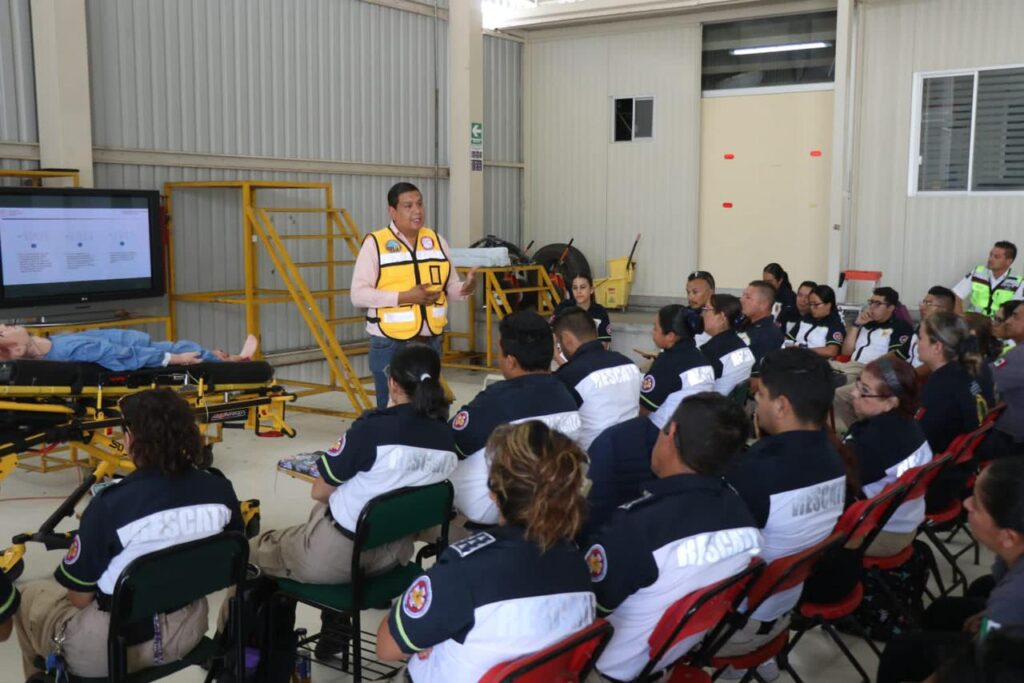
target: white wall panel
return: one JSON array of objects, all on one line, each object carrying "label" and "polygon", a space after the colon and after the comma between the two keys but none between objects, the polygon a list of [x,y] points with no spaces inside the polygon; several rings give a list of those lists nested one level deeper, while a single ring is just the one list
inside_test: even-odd
[{"label": "white wall panel", "polygon": [[[527,43],[525,72],[530,91],[525,117],[528,132],[525,231],[524,240],[536,239],[538,245],[566,241],[571,237],[588,258],[595,275],[604,275],[607,259],[627,255],[636,232],[645,233],[636,256],[639,263],[633,295],[679,297],[686,272],[696,266],[700,111],[700,27],[692,24],[666,28],[608,35],[570,35]],[[654,139],[626,143],[612,143],[612,98],[654,96]]]},{"label": "white wall panel", "polygon": [[522,170],[518,168],[484,167],[484,234],[494,235],[524,247],[521,222],[522,208]]},{"label": "white wall panel", "polygon": [[858,85],[855,144],[850,267],[883,270],[886,282],[897,288],[912,307],[933,284],[951,285],[975,263],[983,262],[991,243],[1006,238],[1024,246],[1024,196],[907,196],[910,136],[913,78],[915,72],[1024,63],[1024,45],[1018,36],[1024,23],[1024,3],[1014,0],[873,0],[860,6]]},{"label": "white wall panel", "polygon": [[[175,191],[173,206],[176,274],[179,292],[190,292],[241,288],[244,282],[241,249],[242,232],[239,191],[206,189],[202,190]],[[163,189],[163,182],[236,179],[314,182],[327,182],[333,186],[335,206],[348,208],[363,234],[387,223],[386,191],[397,178],[286,173],[221,171],[217,170],[96,164],[96,186],[116,188]],[[178,335],[211,346],[234,348],[245,335],[244,308],[238,305],[179,303]],[[314,347],[314,342],[296,307],[290,304],[262,306],[261,331],[264,351],[270,353]],[[261,206],[317,206],[324,194],[310,190],[262,191]],[[322,231],[322,219],[312,215],[276,214],[275,225],[281,235]],[[294,260],[323,260],[322,241],[289,242]],[[285,288],[264,251],[258,250],[262,287]],[[312,290],[327,287],[324,269],[305,269],[303,274]],[[340,326],[338,336],[342,342],[361,339],[365,336],[360,325]],[[289,368],[285,376],[302,379],[324,379],[314,368]],[[440,181],[437,194],[440,215],[447,216],[447,181]],[[346,295],[338,298],[337,315],[355,315]],[[349,286],[351,267],[338,268],[337,287]],[[436,197],[431,182],[420,183],[429,209]],[[355,366],[363,372],[361,357]]]},{"label": "white wall panel", "polygon": [[[354,0],[223,0],[215,3],[202,0],[88,0],[87,11],[95,146],[399,164],[430,165],[434,164],[434,51],[436,43],[441,103],[446,103],[447,23],[432,18]],[[440,125],[440,165],[447,164],[447,120],[443,110]]]},{"label": "white wall panel", "polygon": [[[487,161],[522,162],[522,43],[484,35],[484,156]],[[522,244],[522,185],[523,171],[519,168],[484,166],[484,233],[494,235],[518,244]]]},{"label": "white wall panel", "polygon": [[0,0],[0,141],[38,142],[29,0]]}]

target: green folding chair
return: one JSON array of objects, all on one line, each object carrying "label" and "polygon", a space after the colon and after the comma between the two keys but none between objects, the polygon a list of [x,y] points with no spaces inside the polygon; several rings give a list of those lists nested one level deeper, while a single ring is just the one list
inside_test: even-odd
[{"label": "green folding chair", "polygon": [[213,536],[164,549],[140,557],[131,562],[121,574],[115,586],[111,602],[108,644],[108,677],[96,678],[69,676],[70,683],[146,683],[164,678],[187,667],[213,663],[205,680],[210,682],[221,669],[224,660],[229,654],[237,656],[236,670],[244,671],[244,650],[242,646],[240,629],[234,629],[238,636],[237,642],[216,641],[204,636],[195,648],[181,660],[151,667],[129,674],[127,668],[127,649],[126,632],[131,625],[152,620],[153,615],[172,612],[212,593],[231,587],[235,588],[235,597],[228,599],[231,618],[237,621],[242,612],[243,593],[241,587],[246,575],[249,547],[244,535],[238,532],[225,532]]},{"label": "green folding chair", "polygon": [[[423,573],[419,556],[412,562],[377,575],[367,575],[359,560],[363,552],[403,539],[434,527],[440,527],[440,535],[433,545],[438,556],[447,544],[449,524],[452,515],[454,491],[449,480],[432,485],[397,489],[371,499],[360,514],[356,527],[351,571],[352,581],[347,584],[308,584],[286,579],[277,579],[280,592],[297,601],[351,620],[351,627],[347,646],[342,659],[342,670],[348,672],[351,658],[353,681],[363,681],[363,652],[373,655],[375,648],[375,634],[361,632],[360,613],[366,609],[387,609],[395,598],[401,595],[415,579]],[[396,669],[372,660],[375,666],[371,672],[383,679],[392,675]],[[305,640],[313,643],[322,633]]]}]

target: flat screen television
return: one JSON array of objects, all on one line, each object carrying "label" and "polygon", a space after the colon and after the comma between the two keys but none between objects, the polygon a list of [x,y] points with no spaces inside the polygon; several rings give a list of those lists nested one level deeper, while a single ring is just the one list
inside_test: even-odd
[{"label": "flat screen television", "polygon": [[25,188],[3,187],[0,191],[0,308],[22,307],[162,296],[165,292],[164,253],[159,214],[159,193],[154,191],[53,188]]}]

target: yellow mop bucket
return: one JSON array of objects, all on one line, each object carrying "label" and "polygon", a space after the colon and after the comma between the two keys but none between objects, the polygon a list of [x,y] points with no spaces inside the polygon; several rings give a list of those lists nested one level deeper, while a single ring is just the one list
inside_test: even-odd
[{"label": "yellow mop bucket", "polygon": [[606,308],[619,308],[625,310],[628,303],[636,265],[633,258],[640,236],[638,233],[629,256],[608,260],[607,265],[608,276],[604,278],[598,278],[594,280],[595,294],[595,300]]}]

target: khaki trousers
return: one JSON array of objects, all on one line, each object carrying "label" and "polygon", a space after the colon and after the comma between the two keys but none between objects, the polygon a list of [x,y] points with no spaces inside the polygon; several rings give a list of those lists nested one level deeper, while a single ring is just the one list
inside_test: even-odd
[{"label": "khaki trousers", "polygon": [[[63,650],[70,673],[84,677],[104,677],[108,675],[107,647],[110,615],[99,609],[95,601],[83,609],[78,609],[67,600],[67,590],[53,579],[32,582],[23,589],[21,607],[15,618],[15,627],[22,652],[24,673],[26,678],[38,672],[33,660],[38,656],[44,658],[55,650],[54,638],[65,623]],[[205,598],[172,613],[159,617],[164,663],[180,660],[198,644],[208,629],[208,606]],[[127,648],[127,662],[129,673],[154,666],[153,640]]]},{"label": "khaki trousers", "polygon": [[786,614],[778,619],[768,633],[763,634],[757,633],[764,622],[753,619],[749,619],[746,625],[732,636],[720,649],[715,656],[720,657],[734,657],[749,654],[769,643],[783,631],[789,627],[790,615]]},{"label": "khaki trousers", "polygon": [[[343,584],[351,581],[351,567],[354,548],[353,541],[340,532],[327,515],[327,505],[318,502],[313,508],[307,522],[301,525],[265,532],[250,540],[250,562],[257,565],[266,576],[286,578],[305,583],[322,584]],[[380,573],[401,564],[407,563],[414,553],[412,537],[362,552],[361,565],[369,574]]]}]

